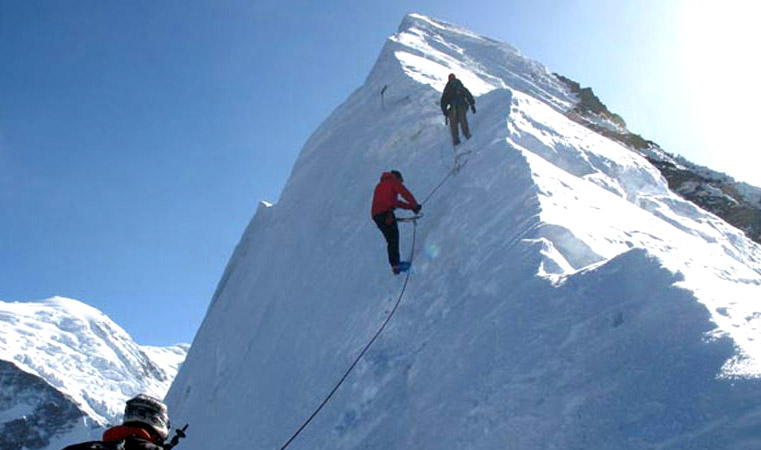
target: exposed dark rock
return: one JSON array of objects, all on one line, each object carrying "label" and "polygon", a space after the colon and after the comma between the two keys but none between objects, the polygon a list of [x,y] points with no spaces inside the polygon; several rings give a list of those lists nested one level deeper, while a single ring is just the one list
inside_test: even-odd
[{"label": "exposed dark rock", "polygon": [[84,413],[68,398],[39,378],[20,369],[13,363],[0,360],[0,415],[4,412],[14,410],[24,410],[29,412],[22,416],[5,422],[0,422],[0,449],[5,450],[38,449],[48,446],[50,438],[58,434],[62,434],[70,430],[84,417]]},{"label": "exposed dark rock", "polygon": [[732,183],[724,180],[709,178],[667,160],[648,157],[649,161],[659,169],[668,183],[670,189],[704,209],[715,214],[734,226],[744,231],[747,236],[757,242],[761,243],[761,208],[757,205],[752,205],[745,201]]},{"label": "exposed dark rock", "polygon": [[579,83],[561,75],[553,74],[561,81],[580,99],[571,111],[566,112],[567,117],[608,138],[616,141],[647,158],[663,175],[672,191],[702,208],[720,217],[732,225],[742,230],[748,237],[756,242],[761,243],[761,205],[753,203],[741,195],[737,188],[737,183],[730,177],[701,167],[684,160],[684,163],[678,163],[677,158],[662,150],[655,142],[645,139],[639,135],[629,132],[623,119],[608,109],[593,92],[591,88],[582,88]]},{"label": "exposed dark rock", "polygon": [[583,116],[588,116],[592,114],[597,115],[612,122],[616,125],[624,129],[626,128],[626,124],[622,117],[609,111],[607,107],[600,100],[594,93],[590,87],[582,88],[579,83],[559,74],[553,74],[569,87],[571,91],[577,95],[579,99],[579,103],[575,106],[574,110]]}]

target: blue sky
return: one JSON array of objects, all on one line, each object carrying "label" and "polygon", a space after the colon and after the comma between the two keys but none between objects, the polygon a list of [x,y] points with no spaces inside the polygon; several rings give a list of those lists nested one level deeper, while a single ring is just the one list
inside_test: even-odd
[{"label": "blue sky", "polygon": [[228,259],[259,200],[276,201],[302,144],[326,116],[363,82],[387,37],[395,32],[405,12],[419,12],[512,44],[554,70],[593,88],[603,102],[626,119],[630,128],[671,151],[759,186],[759,144],[752,137],[758,93],[748,87],[758,79],[755,46],[759,37],[752,20],[759,8],[741,0],[722,2],[675,0],[506,1],[275,1],[34,1],[0,0],[0,221],[0,300],[35,300],[57,295],[79,299],[103,310],[143,344],[160,345],[191,341]]}]

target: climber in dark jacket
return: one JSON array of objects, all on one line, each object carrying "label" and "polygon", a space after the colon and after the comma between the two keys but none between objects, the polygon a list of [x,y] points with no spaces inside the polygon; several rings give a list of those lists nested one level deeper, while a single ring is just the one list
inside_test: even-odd
[{"label": "climber in dark jacket", "polygon": [[466,139],[470,139],[471,136],[466,114],[469,107],[474,115],[476,111],[474,98],[470,92],[454,74],[450,74],[448,82],[445,87],[441,97],[440,103],[441,109],[445,117],[449,124],[452,138],[453,146],[459,145],[460,141],[458,129],[458,125],[462,128],[462,132]]},{"label": "climber in dark jacket", "polygon": [[[403,176],[396,169],[382,174],[379,184],[375,188],[372,205],[371,214],[373,220],[381,231],[387,242],[388,259],[394,274],[408,270],[410,262],[400,262],[399,249],[399,232],[394,210],[396,208],[409,209],[418,214],[422,207],[415,198],[403,185]],[[397,199],[400,194],[408,203]]]},{"label": "climber in dark jacket", "polygon": [[135,450],[165,450],[172,447],[165,444],[169,431],[170,426],[166,405],[159,400],[144,394],[140,394],[126,402],[123,424],[110,428],[104,432],[102,441],[89,442],[68,446],[63,450],[108,450],[112,449]]}]

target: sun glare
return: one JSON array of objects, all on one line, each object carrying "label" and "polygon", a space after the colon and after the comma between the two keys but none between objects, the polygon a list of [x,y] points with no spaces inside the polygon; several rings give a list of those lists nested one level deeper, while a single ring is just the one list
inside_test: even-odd
[{"label": "sun glare", "polygon": [[680,16],[681,26],[678,32],[680,43],[679,57],[687,74],[684,86],[692,99],[692,108],[687,114],[695,126],[695,131],[712,151],[708,159],[716,161],[719,170],[728,170],[727,157],[736,163],[738,169],[732,169],[731,174],[743,180],[761,184],[757,168],[761,160],[761,147],[754,131],[759,127],[757,106],[761,98],[757,85],[759,81],[759,57],[758,48],[761,38],[757,22],[761,14],[761,2],[746,0],[729,0],[721,2],[702,0],[685,2]]}]

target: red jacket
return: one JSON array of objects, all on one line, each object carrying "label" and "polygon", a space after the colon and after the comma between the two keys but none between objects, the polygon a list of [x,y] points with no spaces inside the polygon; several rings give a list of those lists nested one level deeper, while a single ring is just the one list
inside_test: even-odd
[{"label": "red jacket", "polygon": [[[390,211],[396,208],[400,208],[413,210],[417,208],[418,204],[415,198],[393,174],[389,172],[384,172],[381,177],[379,184],[375,188],[371,212],[372,217],[385,212]],[[405,203],[397,198],[400,195],[410,203]]]},{"label": "red jacket", "polygon": [[103,442],[118,442],[123,440],[130,436],[134,436],[151,441],[152,437],[148,431],[141,428],[121,425],[106,430],[103,434]]}]

